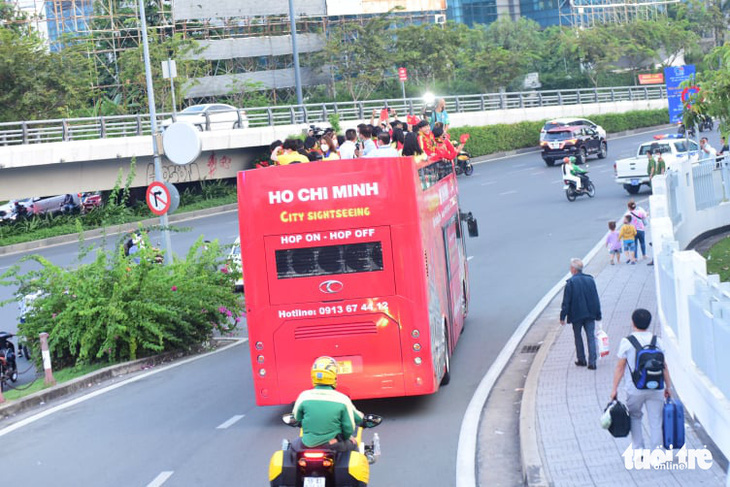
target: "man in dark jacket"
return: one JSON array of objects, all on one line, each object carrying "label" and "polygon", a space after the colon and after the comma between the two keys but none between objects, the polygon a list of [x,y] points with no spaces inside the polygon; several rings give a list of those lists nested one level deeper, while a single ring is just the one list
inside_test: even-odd
[{"label": "man in dark jacket", "polygon": [[[567,322],[572,323],[577,356],[576,366],[588,366],[588,369],[595,370],[597,356],[595,334],[595,321],[601,321],[602,317],[599,298],[593,277],[583,273],[583,261],[575,257],[571,261],[570,271],[572,275],[566,282],[560,316],[560,322],[563,326]],[[588,363],[586,361],[581,330],[585,329],[588,346]]]}]

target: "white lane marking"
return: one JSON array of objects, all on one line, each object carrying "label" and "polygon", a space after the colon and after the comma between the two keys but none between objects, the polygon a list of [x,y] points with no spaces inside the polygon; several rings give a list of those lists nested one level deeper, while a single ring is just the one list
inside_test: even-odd
[{"label": "white lane marking", "polygon": [[530,173],[530,175],[541,175],[545,174],[545,171],[537,171]]},{"label": "white lane marking", "polygon": [[511,190],[506,192],[500,193],[499,194],[500,196],[514,194],[518,192],[515,190]]},{"label": "white lane marking", "polygon": [[175,472],[171,471],[163,471],[151,482],[146,486],[149,487],[159,487],[165,483],[173,474]]},{"label": "white lane marking", "polygon": [[[468,406],[461,425],[457,450],[456,481],[456,487],[476,487],[476,448],[478,436],[478,430],[481,414],[493,386],[524,336],[534,322],[563,287],[566,279],[571,276],[568,272],[537,304],[523,320],[505,345],[495,361],[480,382]],[[585,265],[603,249],[607,233],[587,255],[583,260]]]},{"label": "white lane marking", "polygon": [[518,168],[523,167],[527,164],[522,163],[524,164],[516,164],[511,167],[513,167]]},{"label": "white lane marking", "polygon": [[245,417],[245,415],[235,415],[217,427],[216,429],[226,429],[228,428]]},{"label": "white lane marking", "polygon": [[480,186],[485,186],[495,184],[498,182],[496,181],[488,181],[480,184],[482,185]]},{"label": "white lane marking", "polygon": [[42,419],[55,413],[84,402],[96,397],[156,374],[193,362],[247,342],[249,338],[244,338],[230,345],[224,346],[212,352],[203,355],[199,355],[161,368],[144,373],[112,385],[103,388],[48,409],[31,416],[0,430],[0,437]]},{"label": "white lane marking", "polygon": [[469,261],[475,257],[473,256],[468,256],[467,259],[467,261]]}]

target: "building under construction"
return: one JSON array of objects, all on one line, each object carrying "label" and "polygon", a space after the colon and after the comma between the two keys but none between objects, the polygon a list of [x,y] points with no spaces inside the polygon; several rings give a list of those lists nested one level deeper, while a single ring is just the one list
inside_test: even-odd
[{"label": "building under construction", "polygon": [[626,23],[636,20],[652,20],[667,14],[667,6],[680,0],[560,0],[560,25],[579,28],[589,28],[599,24],[614,23]]},{"label": "building under construction", "polygon": [[[205,66],[203,76],[189,81],[184,93],[186,98],[201,101],[230,93],[232,86],[252,86],[262,90],[285,90],[295,86],[289,17],[288,0],[270,0],[263,2],[256,0],[144,0],[148,26],[162,39],[179,33],[185,39],[194,39],[200,49],[187,55],[189,59],[201,60]],[[141,42],[136,0],[9,0],[25,13],[25,20],[47,39],[52,50],[57,50],[76,35],[90,40],[90,53],[106,73],[101,73],[98,85],[107,88],[118,79],[118,68],[114,64],[119,55],[126,50],[138,47]],[[328,29],[338,23],[348,21],[363,21],[372,16],[392,12],[394,16],[407,23],[441,23],[445,21],[446,0],[294,0],[298,50],[304,57],[323,48]],[[303,86],[329,82],[329,77],[304,66],[301,71]]]}]

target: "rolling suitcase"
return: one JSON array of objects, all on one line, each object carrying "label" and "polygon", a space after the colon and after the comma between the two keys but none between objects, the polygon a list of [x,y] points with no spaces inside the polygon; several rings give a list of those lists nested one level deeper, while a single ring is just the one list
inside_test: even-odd
[{"label": "rolling suitcase", "polygon": [[667,398],[663,410],[663,438],[664,448],[669,449],[679,449],[684,446],[685,440],[684,410],[682,404],[678,399]]}]

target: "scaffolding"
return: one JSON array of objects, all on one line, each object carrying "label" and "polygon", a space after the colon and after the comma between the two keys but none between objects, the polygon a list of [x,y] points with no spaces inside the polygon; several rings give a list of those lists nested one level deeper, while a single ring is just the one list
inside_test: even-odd
[{"label": "scaffolding", "polygon": [[559,0],[559,18],[561,26],[577,28],[589,28],[600,24],[621,23],[627,23],[637,20],[653,20],[666,15],[668,4],[679,3],[679,0]]},{"label": "scaffolding", "polygon": [[[66,42],[75,42],[81,39],[88,40],[87,53],[97,67],[96,88],[107,90],[122,89],[117,61],[123,52],[138,48],[141,42],[141,33],[138,27],[136,1],[118,0],[11,0],[25,15],[19,22],[30,25],[47,40],[51,50],[61,50]],[[290,35],[289,15],[274,15],[192,20],[174,20],[171,0],[145,0],[150,37],[163,40],[179,34],[184,39],[208,43],[226,40],[268,37],[277,38]],[[202,66],[202,76],[221,76],[264,71],[284,71],[293,68],[293,57],[289,48],[289,52],[263,53],[239,57],[206,59],[199,56]],[[305,38],[309,35],[325,36],[334,25],[346,22],[365,22],[373,15],[361,15],[313,16],[300,15],[296,19],[297,33]],[[395,22],[404,24],[433,23],[436,14],[443,14],[444,10],[397,12],[393,14]],[[216,96],[196,96],[192,101],[214,101]]]}]

